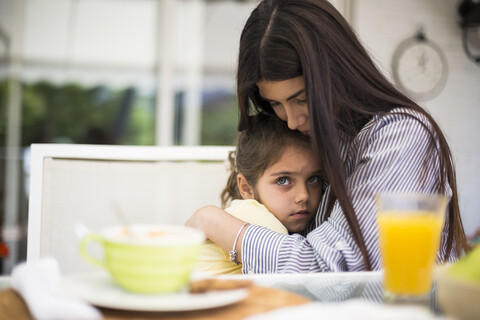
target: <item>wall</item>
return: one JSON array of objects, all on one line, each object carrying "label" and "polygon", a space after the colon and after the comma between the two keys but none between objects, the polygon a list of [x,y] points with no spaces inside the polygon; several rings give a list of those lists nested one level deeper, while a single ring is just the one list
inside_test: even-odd
[{"label": "wall", "polygon": [[[435,117],[447,136],[456,161],[462,214],[467,233],[473,233],[480,225],[480,197],[476,195],[480,187],[480,143],[476,136],[480,114],[480,66],[475,65],[467,59],[462,49],[457,10],[458,0],[331,0],[337,7],[350,8],[351,20],[359,35],[386,74],[390,74],[391,58],[395,48],[401,41],[414,35],[420,23],[424,26],[427,36],[443,49],[449,63],[449,74],[446,86],[442,93],[435,99],[422,103]],[[225,1],[210,3],[206,10],[205,23],[206,36],[205,41],[204,63],[209,69],[226,73],[227,79],[238,47],[238,36],[245,20],[255,3],[236,3]],[[54,22],[67,24],[58,15],[59,11],[68,12],[67,7],[71,1],[59,0],[33,0],[25,1],[25,10],[18,9],[23,1],[11,0],[0,0],[0,23],[8,32],[14,24],[12,12],[23,13],[28,22],[24,31],[25,38],[32,40],[31,44],[25,43],[24,49],[32,60],[40,59],[37,55],[56,49],[64,36],[65,29],[48,27]],[[115,24],[110,14],[108,24],[102,23],[104,30],[107,26],[125,27],[117,33],[129,39],[135,48],[143,67],[153,64],[153,46],[145,38],[153,38],[153,12],[148,6],[154,7],[155,1],[139,1],[139,8],[135,9],[134,15],[144,17],[141,24]],[[76,42],[61,47],[56,60],[63,61],[68,54],[68,47],[73,52],[82,47],[77,42],[81,40],[93,41],[96,32],[91,32],[88,37],[79,33]],[[89,0],[78,2],[80,13],[84,14],[91,4],[100,5],[107,2]],[[132,58],[132,54],[125,57],[126,51],[104,51],[104,58]],[[121,9],[129,8],[138,1],[118,0],[107,3]],[[111,45],[117,43],[120,39],[107,37],[109,42],[99,42],[93,47],[97,53],[107,44]],[[37,27],[42,31],[43,41],[37,43],[38,35],[35,31]],[[233,87],[233,77],[229,81],[222,79],[226,87]],[[54,12],[55,19],[42,15]],[[6,50],[0,43],[0,55]],[[130,28],[136,26],[134,37]],[[101,24],[102,16],[94,20]],[[128,77],[140,82],[140,77]],[[33,16],[38,18],[31,20],[26,18]],[[87,55],[94,51],[83,52]]]},{"label": "wall", "polygon": [[381,0],[353,0],[353,23],[360,37],[373,55],[384,72],[389,75],[391,71],[391,60],[394,50],[399,43],[415,34],[418,25],[422,24],[429,39],[437,43],[445,53],[449,67],[449,73],[447,83],[443,91],[434,99],[421,103],[436,119],[446,135],[451,147],[456,164],[460,203],[466,234],[472,234],[480,225],[480,197],[477,193],[480,189],[480,139],[478,138],[480,117],[480,65],[476,65],[467,58],[463,51],[457,11],[457,7],[460,0]]}]

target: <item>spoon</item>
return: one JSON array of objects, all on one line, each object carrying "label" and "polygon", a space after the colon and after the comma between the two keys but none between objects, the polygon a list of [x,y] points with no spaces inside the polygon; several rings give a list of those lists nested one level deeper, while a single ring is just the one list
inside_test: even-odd
[{"label": "spoon", "polygon": [[125,235],[130,235],[134,234],[131,232],[130,224],[124,213],[124,211],[119,207],[117,203],[113,203],[114,210],[115,214],[119,220],[122,226],[123,230],[122,230]]}]

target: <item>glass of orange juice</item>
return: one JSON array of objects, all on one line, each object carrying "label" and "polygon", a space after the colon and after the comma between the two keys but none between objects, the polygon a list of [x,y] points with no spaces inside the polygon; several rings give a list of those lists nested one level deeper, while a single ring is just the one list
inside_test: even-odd
[{"label": "glass of orange juice", "polygon": [[377,196],[379,237],[384,276],[384,296],[386,301],[408,301],[423,300],[428,298],[432,285],[433,271],[439,246],[441,232],[444,222],[447,200],[445,196],[436,194],[409,194],[385,193]]}]

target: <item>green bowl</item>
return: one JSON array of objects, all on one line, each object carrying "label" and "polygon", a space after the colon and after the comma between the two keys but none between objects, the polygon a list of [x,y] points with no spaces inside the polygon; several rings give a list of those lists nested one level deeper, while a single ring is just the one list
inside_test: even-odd
[{"label": "green bowl", "polygon": [[[99,234],[93,233],[87,235],[81,240],[80,251],[84,259],[91,264],[107,269],[117,284],[128,291],[136,293],[168,293],[178,291],[187,284],[191,273],[197,261],[201,246],[205,238],[203,233],[192,228],[181,226],[156,225],[156,226],[136,225],[129,228],[127,233],[122,226],[109,227]],[[93,242],[97,242],[102,245],[104,253],[104,260],[93,257],[88,250],[88,245]]]}]

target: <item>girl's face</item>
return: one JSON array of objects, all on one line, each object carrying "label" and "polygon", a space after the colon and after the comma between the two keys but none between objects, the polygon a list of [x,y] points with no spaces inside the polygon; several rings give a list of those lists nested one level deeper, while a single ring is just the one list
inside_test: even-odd
[{"label": "girl's face", "polygon": [[274,214],[291,233],[302,231],[315,216],[320,201],[321,195],[320,167],[311,150],[302,147],[290,145],[286,147],[280,160],[271,166],[267,168],[263,174],[258,180],[254,190],[254,198],[267,207],[268,210]]},{"label": "girl's face", "polygon": [[305,88],[305,83],[303,75],[298,77],[281,81],[272,81],[262,80],[257,83],[260,94],[264,100],[268,101],[276,114],[282,120],[287,122],[289,128],[293,130],[297,130],[307,135],[310,135],[310,127],[308,117],[308,110],[306,93]]}]

